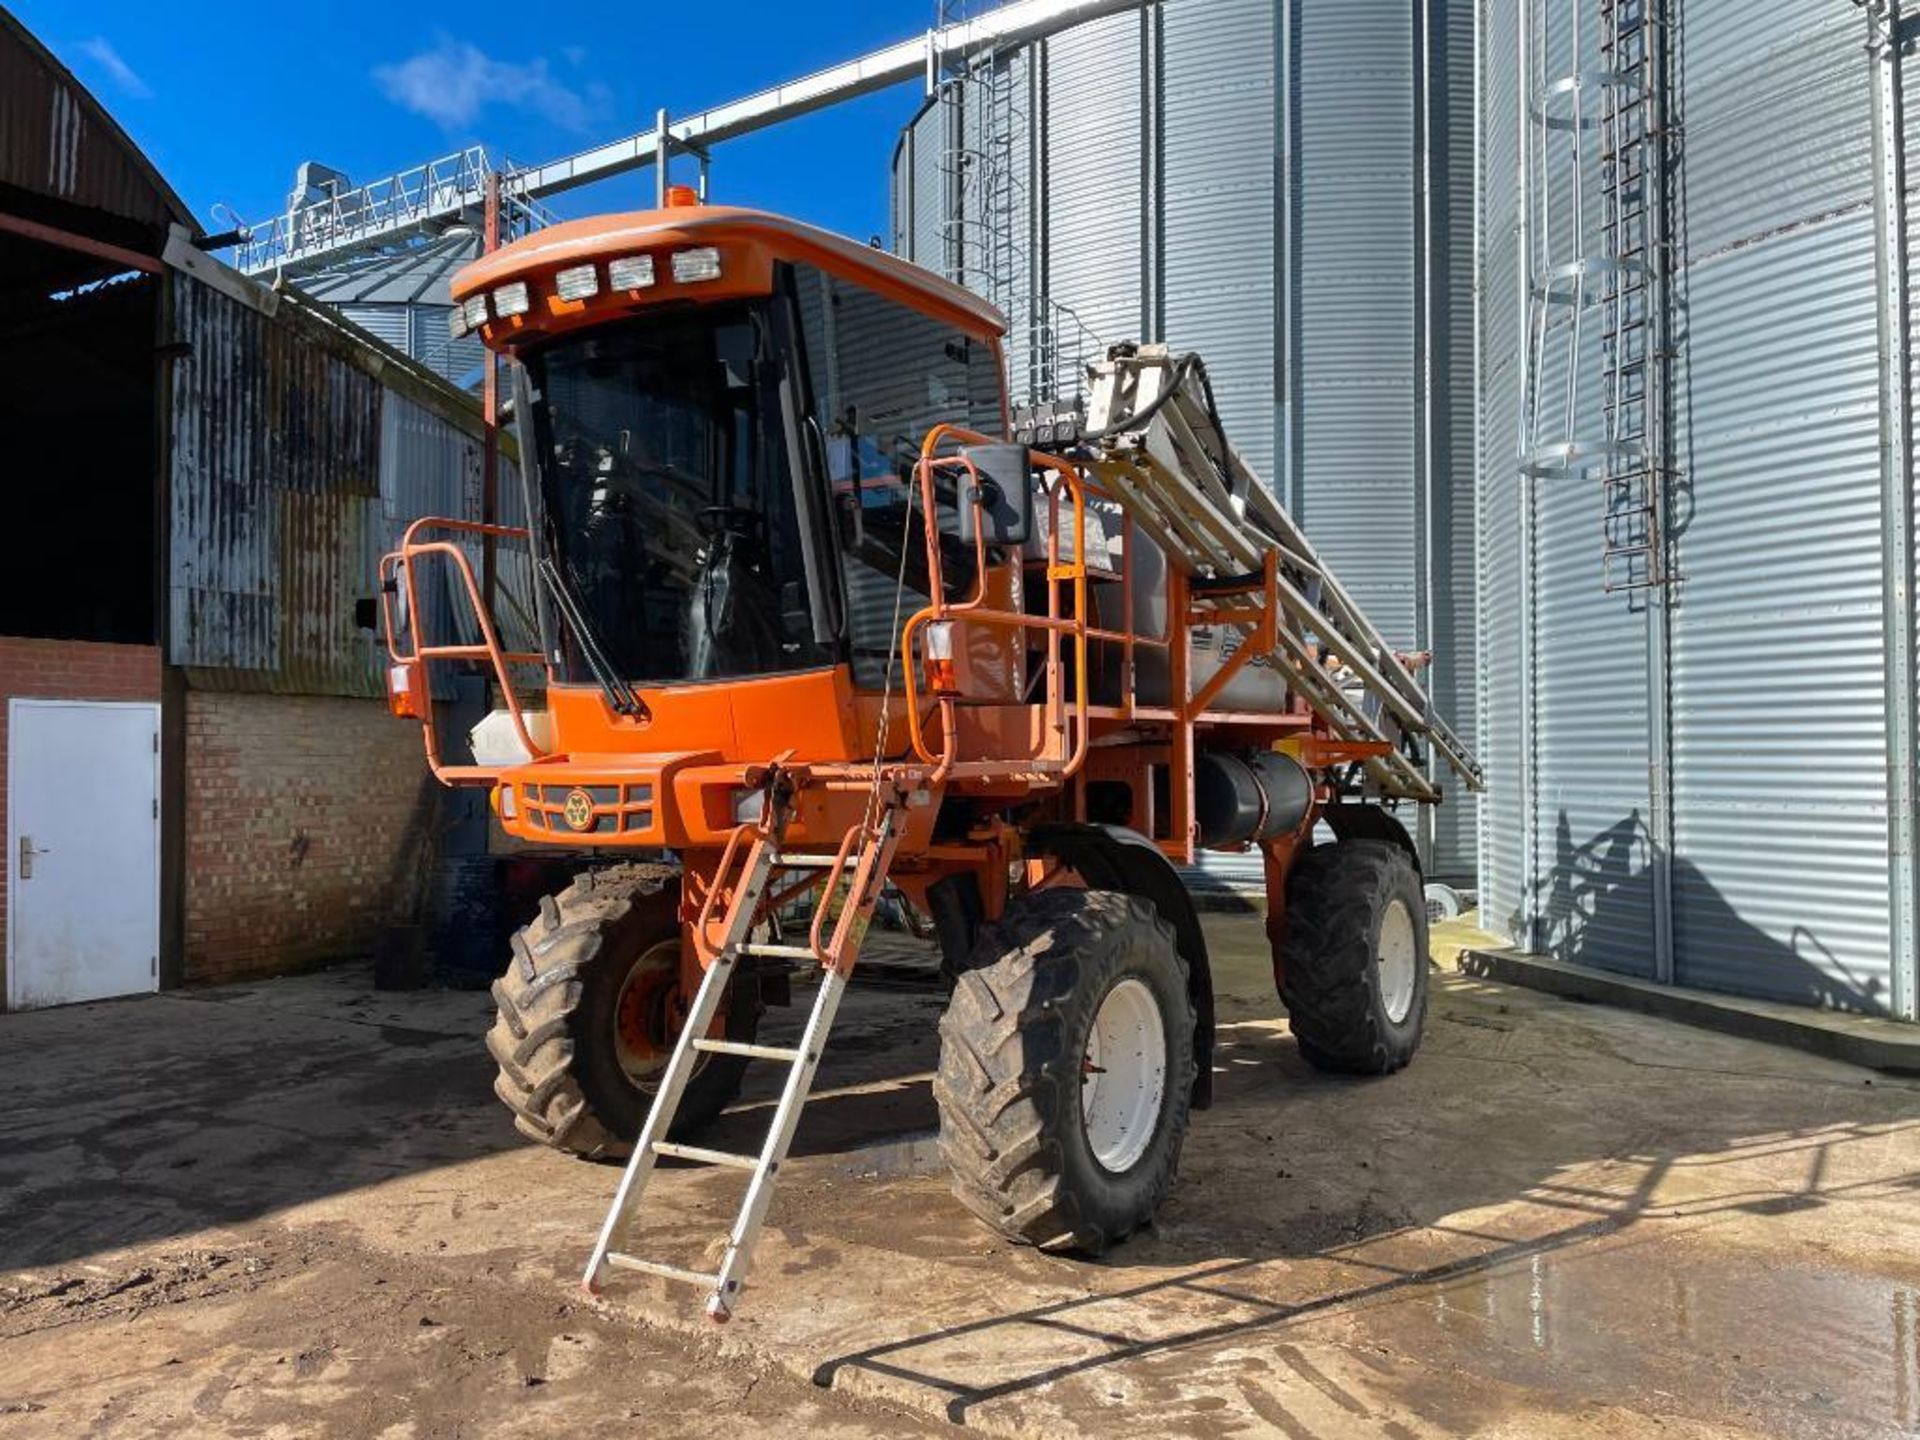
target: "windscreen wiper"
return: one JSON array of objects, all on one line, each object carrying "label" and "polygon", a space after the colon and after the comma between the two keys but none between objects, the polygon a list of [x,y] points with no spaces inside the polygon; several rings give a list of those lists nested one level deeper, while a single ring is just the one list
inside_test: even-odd
[{"label": "windscreen wiper", "polygon": [[573,632],[582,655],[617,714],[643,719],[647,713],[645,705],[612,665],[584,613],[551,558],[542,558],[537,569],[564,621]]}]

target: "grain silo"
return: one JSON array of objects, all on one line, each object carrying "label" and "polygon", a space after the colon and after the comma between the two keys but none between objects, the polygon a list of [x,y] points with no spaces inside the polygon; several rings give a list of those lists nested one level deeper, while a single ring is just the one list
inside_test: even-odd
[{"label": "grain silo", "polygon": [[401,255],[354,259],[302,276],[294,282],[314,298],[325,302],[346,318],[399,351],[422,362],[456,384],[470,389],[479,383],[484,350],[474,336],[453,337],[448,326],[452,305],[449,286],[452,275],[479,255],[482,247],[477,232],[460,228],[435,237]]},{"label": "grain silo", "polygon": [[[1078,365],[1117,340],[1160,340],[1205,356],[1227,429],[1245,458],[1271,482],[1390,641],[1433,653],[1435,702],[1471,741],[1474,694],[1470,245],[1472,179],[1471,9],[1439,0],[1165,0],[1018,48],[976,55],[963,74],[938,87],[901,137],[893,165],[893,240],[898,251],[989,296],[1008,314],[1014,392],[1047,398],[1073,389]],[[1429,875],[1471,885],[1475,840],[1472,802],[1457,796],[1439,810]]]},{"label": "grain silo", "polygon": [[1484,920],[1524,948],[1661,981],[1914,1018],[1916,937],[1912,398],[1906,149],[1915,121],[1902,105],[1897,3],[1776,0],[1488,0],[1482,15],[1480,235],[1483,312],[1480,541],[1483,689],[1478,748],[1492,784],[1482,808]]}]

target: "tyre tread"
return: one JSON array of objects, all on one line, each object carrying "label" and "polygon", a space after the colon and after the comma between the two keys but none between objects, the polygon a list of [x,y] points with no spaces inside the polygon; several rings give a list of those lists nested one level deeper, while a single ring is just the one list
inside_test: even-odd
[{"label": "tyre tread", "polygon": [[1132,943],[1128,931],[1150,931],[1178,969],[1178,995],[1186,997],[1186,963],[1175,946],[1173,931],[1148,901],[1116,892],[1059,889],[1037,892],[1010,904],[1003,918],[982,928],[971,965],[958,976],[951,1002],[940,1024],[942,1051],[933,1091],[941,1114],[940,1146],[957,1199],[991,1228],[1016,1241],[1052,1248],[1069,1247],[1098,1253],[1150,1218],[1171,1187],[1187,1121],[1193,1066],[1190,1047],[1166,1083],[1176,1096],[1175,1127],[1142,1217],[1106,1228],[1091,1221],[1063,1176],[1060,1146],[1065,1106],[1079,1104],[1078,1086],[1063,1083],[1065,1007],[1086,978],[1085,971]]},{"label": "tyre tread", "polygon": [[[1293,865],[1287,888],[1287,929],[1280,990],[1301,1054],[1317,1069],[1336,1074],[1386,1075],[1406,1066],[1416,1049],[1428,999],[1423,954],[1413,1010],[1401,1027],[1391,1025],[1375,1001],[1376,969],[1372,947],[1376,914],[1413,866],[1401,847],[1389,841],[1362,839],[1315,846]],[[1414,916],[1424,938],[1424,900]]]},{"label": "tyre tread", "polygon": [[[493,1090],[512,1112],[517,1131],[536,1142],[589,1157],[613,1153],[630,1143],[631,1135],[618,1134],[596,1113],[578,1072],[579,1049],[573,1027],[588,990],[582,978],[610,945],[620,940],[639,907],[664,905],[663,892],[677,891],[679,872],[672,866],[647,863],[626,863],[579,875],[557,894],[543,897],[535,917],[513,937],[511,963],[491,987],[497,1015],[485,1042],[498,1068]],[[697,1094],[691,1085],[683,1102],[676,1134],[696,1127],[729,1102],[738,1089],[741,1065],[710,1066],[714,1079]]]}]

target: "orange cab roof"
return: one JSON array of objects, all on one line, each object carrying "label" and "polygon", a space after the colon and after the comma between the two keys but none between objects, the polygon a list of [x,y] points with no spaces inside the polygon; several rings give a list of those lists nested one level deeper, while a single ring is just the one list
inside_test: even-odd
[{"label": "orange cab roof", "polygon": [[486,255],[458,271],[450,285],[455,301],[513,280],[567,266],[613,258],[640,250],[735,241],[760,247],[778,259],[807,263],[901,300],[964,331],[984,338],[1003,336],[1007,325],[997,309],[979,296],[899,257],[816,227],[765,212],[735,207],[694,205],[599,216],[549,226]]}]

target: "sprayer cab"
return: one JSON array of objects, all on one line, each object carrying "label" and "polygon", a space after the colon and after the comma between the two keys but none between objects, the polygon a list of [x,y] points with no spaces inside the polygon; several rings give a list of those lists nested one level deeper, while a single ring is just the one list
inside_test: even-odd
[{"label": "sprayer cab", "polygon": [[[741,769],[779,755],[826,763],[870,759],[886,712],[904,736],[898,633],[937,582],[958,596],[982,581],[1000,602],[1017,603],[1018,575],[983,575],[948,482],[939,527],[944,563],[930,564],[917,517],[917,470],[928,431],[952,424],[984,440],[1005,431],[1000,315],[975,295],[885,253],[775,215],[699,204],[683,191],[665,209],[559,224],[488,255],[455,277],[455,336],[473,333],[507,360],[527,527],[493,531],[493,544],[525,551],[537,641],[517,654],[502,647],[459,547],[435,529],[472,530],[457,522],[423,521],[389,562],[389,595],[417,586],[432,557],[461,571],[485,632],[482,646],[436,647],[390,624],[393,708],[427,721],[433,699],[425,667],[434,659],[492,659],[507,707],[490,719],[470,765],[442,763],[429,725],[429,754],[444,781],[491,785],[503,824],[524,838],[644,846],[718,843],[735,822]],[[960,657],[970,694],[1018,704],[1025,682],[1025,651],[1003,634]],[[736,772],[727,783],[676,797],[673,775],[717,767]],[[517,698],[539,687],[546,695],[539,710]]]}]

